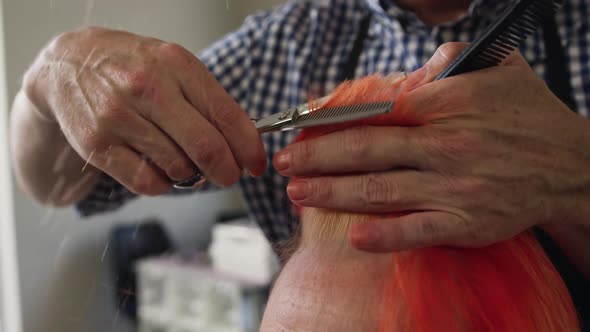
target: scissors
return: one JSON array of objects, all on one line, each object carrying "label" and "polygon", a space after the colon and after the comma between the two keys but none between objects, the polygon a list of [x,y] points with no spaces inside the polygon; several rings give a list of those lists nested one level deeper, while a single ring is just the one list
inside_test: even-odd
[{"label": "scissors", "polygon": [[[364,103],[330,107],[319,106],[324,104],[328,97],[323,97],[312,103],[305,103],[271,115],[261,119],[251,119],[255,125],[260,134],[281,131],[285,131],[323,125],[340,123],[367,118],[373,116],[390,112],[393,108],[394,104],[394,100]],[[196,189],[206,182],[207,178],[198,169],[196,174],[188,179],[173,183],[173,187],[177,189]]]}]

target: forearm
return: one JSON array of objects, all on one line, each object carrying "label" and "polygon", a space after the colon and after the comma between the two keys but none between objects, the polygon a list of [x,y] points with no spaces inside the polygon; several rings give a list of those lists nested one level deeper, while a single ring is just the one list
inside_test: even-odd
[{"label": "forearm", "polygon": [[23,190],[41,203],[58,206],[71,205],[86,196],[98,179],[99,171],[89,165],[73,150],[56,122],[43,118],[34,105],[22,90],[15,99],[11,114],[11,149],[13,169],[18,183]]},{"label": "forearm", "polygon": [[545,226],[544,229],[553,239],[569,259],[572,264],[590,281],[590,223],[588,224],[562,226]]},{"label": "forearm", "polygon": [[[564,197],[568,203],[562,204],[564,213],[562,213],[564,219],[554,224],[544,226],[544,228],[551,236],[570,260],[587,279],[590,280],[590,203],[590,173],[586,171],[580,171],[570,174],[572,182],[569,186],[570,189],[564,192]],[[578,145],[579,164],[586,170],[590,169],[590,119],[579,119],[575,124],[577,127],[572,129],[580,133],[578,140],[574,145]]]}]

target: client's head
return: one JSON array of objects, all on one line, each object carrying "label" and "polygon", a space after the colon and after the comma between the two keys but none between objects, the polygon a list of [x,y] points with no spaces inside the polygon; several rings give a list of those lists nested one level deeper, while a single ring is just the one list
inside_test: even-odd
[{"label": "client's head", "polygon": [[[261,331],[410,331],[414,332],[447,331],[533,331],[550,332],[580,330],[574,308],[564,283],[531,233],[524,233],[506,241],[483,248],[461,249],[442,247],[435,247],[390,254],[378,254],[362,252],[352,247],[347,240],[348,229],[352,224],[380,216],[348,213],[312,208],[304,208],[300,210],[300,230],[283,248],[287,260],[274,286],[265,313]],[[326,106],[359,102],[379,101],[396,98],[403,80],[402,74],[385,77],[373,76],[338,87]],[[334,131],[358,125],[416,125],[426,120],[413,117],[410,110],[396,109],[393,113],[353,123],[305,130],[297,139],[310,139]]]}]

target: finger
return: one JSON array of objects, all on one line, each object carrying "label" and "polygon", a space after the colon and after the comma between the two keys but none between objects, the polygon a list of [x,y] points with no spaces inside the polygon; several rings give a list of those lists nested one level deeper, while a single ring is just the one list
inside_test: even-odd
[{"label": "finger", "polygon": [[167,135],[154,125],[145,119],[139,116],[135,116],[126,123],[127,128],[131,127],[135,130],[119,130],[117,135],[136,151],[147,157],[171,179],[177,181],[183,180],[188,178],[195,174],[196,170],[194,164],[181,148]]},{"label": "finger", "polygon": [[[439,46],[433,55],[424,66],[408,75],[403,85],[407,90],[411,90],[427,83],[431,82],[455,60],[469,45],[469,43],[459,42],[449,42]],[[502,65],[517,66],[523,66],[530,67],[527,61],[522,55],[517,48],[507,56],[502,63]]]},{"label": "finger", "polygon": [[239,179],[241,172],[225,139],[221,133],[190,104],[186,100],[180,88],[169,78],[162,81],[156,82],[150,78],[151,83],[147,83],[141,98],[136,106],[139,112],[147,121],[152,123],[160,129],[175,142],[210,181],[221,186],[227,186],[233,184]]},{"label": "finger", "polygon": [[450,213],[434,211],[418,212],[399,217],[374,220],[353,225],[350,229],[348,235],[351,245],[361,250],[373,252],[387,252],[408,250],[439,245],[462,245],[463,243],[458,240],[462,234],[467,233],[465,222],[459,217]]},{"label": "finger", "polygon": [[423,67],[409,74],[406,80],[403,84],[403,88],[407,90],[411,90],[430,82],[431,82],[448,66],[454,61],[469,44],[461,42],[450,42],[441,45]]},{"label": "finger", "polygon": [[124,146],[117,145],[113,145],[103,154],[95,156],[90,156],[89,162],[112,177],[125,187],[131,191],[138,194],[154,196],[164,194],[170,191],[171,185],[164,175],[159,172],[157,168],[149,163],[136,152]]},{"label": "finger", "polygon": [[263,173],[266,167],[266,158],[262,142],[258,133],[247,114],[227,93],[217,80],[197,58],[185,49],[177,45],[171,44],[162,44],[161,51],[164,58],[174,59],[171,65],[177,69],[175,73],[181,85],[182,93],[193,107],[202,112],[203,116],[219,131],[227,141],[236,160],[240,166],[256,176]]},{"label": "finger", "polygon": [[287,176],[300,176],[357,172],[382,171],[394,168],[431,169],[435,166],[441,166],[433,161],[430,154],[425,153],[420,143],[416,138],[420,131],[419,127],[414,128],[398,127],[361,126],[335,132],[312,139],[294,143],[275,155],[274,160],[274,165],[278,172]]},{"label": "finger", "polygon": [[318,177],[297,179],[290,182],[287,188],[288,197],[299,206],[316,207],[356,212],[373,213],[395,212],[399,211],[435,209],[441,207],[444,196],[441,176],[434,173],[409,170],[386,172],[377,172],[364,175],[328,177]]},{"label": "finger", "polygon": [[[206,94],[207,98],[203,100],[196,97],[192,93],[197,87],[183,86],[183,92],[187,95],[190,102],[203,112],[204,116],[220,131],[227,141],[234,155],[240,166],[255,175],[261,175],[266,168],[266,157],[261,139],[256,128],[245,111],[238,106],[238,105],[215,80],[211,74],[207,72],[204,75],[204,83],[207,88]],[[194,80],[190,80],[194,84]]]},{"label": "finger", "polygon": [[169,100],[169,104],[161,105],[164,110],[152,113],[152,121],[177,143],[187,155],[211,182],[223,186],[233,185],[240,177],[241,171],[224,136],[190,104],[181,97]]}]

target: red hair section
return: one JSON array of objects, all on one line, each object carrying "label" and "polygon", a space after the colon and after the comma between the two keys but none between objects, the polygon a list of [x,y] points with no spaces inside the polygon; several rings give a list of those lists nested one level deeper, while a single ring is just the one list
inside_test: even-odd
[{"label": "red hair section", "polygon": [[[579,323],[574,306],[564,283],[532,233],[526,232],[511,239],[482,248],[465,248],[433,247],[392,254],[394,268],[383,292],[381,331],[412,332],[498,331],[543,332],[580,331]],[[375,75],[340,85],[322,106],[326,107],[369,102],[403,99],[403,75],[396,74],[386,77]],[[410,110],[394,107],[393,112],[363,120],[341,124],[304,129],[295,141],[314,138],[338,130],[360,125],[395,126],[422,125],[422,121],[411,114]]]},{"label": "red hair section", "polygon": [[531,232],[526,232],[511,239],[482,248],[463,248],[433,247],[394,254],[394,269],[383,300],[384,312],[381,323],[381,331],[447,332],[456,331],[500,331],[541,332],[580,331],[578,318],[567,288]]},{"label": "red hair section", "polygon": [[[333,107],[353,104],[373,102],[394,101],[401,97],[401,91],[405,75],[401,74],[393,74],[389,76],[372,75],[353,81],[346,81],[340,84],[324,102],[312,100],[308,103],[313,107]],[[421,121],[408,112],[396,107],[397,102],[392,111],[386,114],[360,120],[338,124],[307,128],[298,135],[295,142],[316,137],[340,130],[356,126],[367,125],[386,126],[397,125],[416,125],[421,124]]]}]

